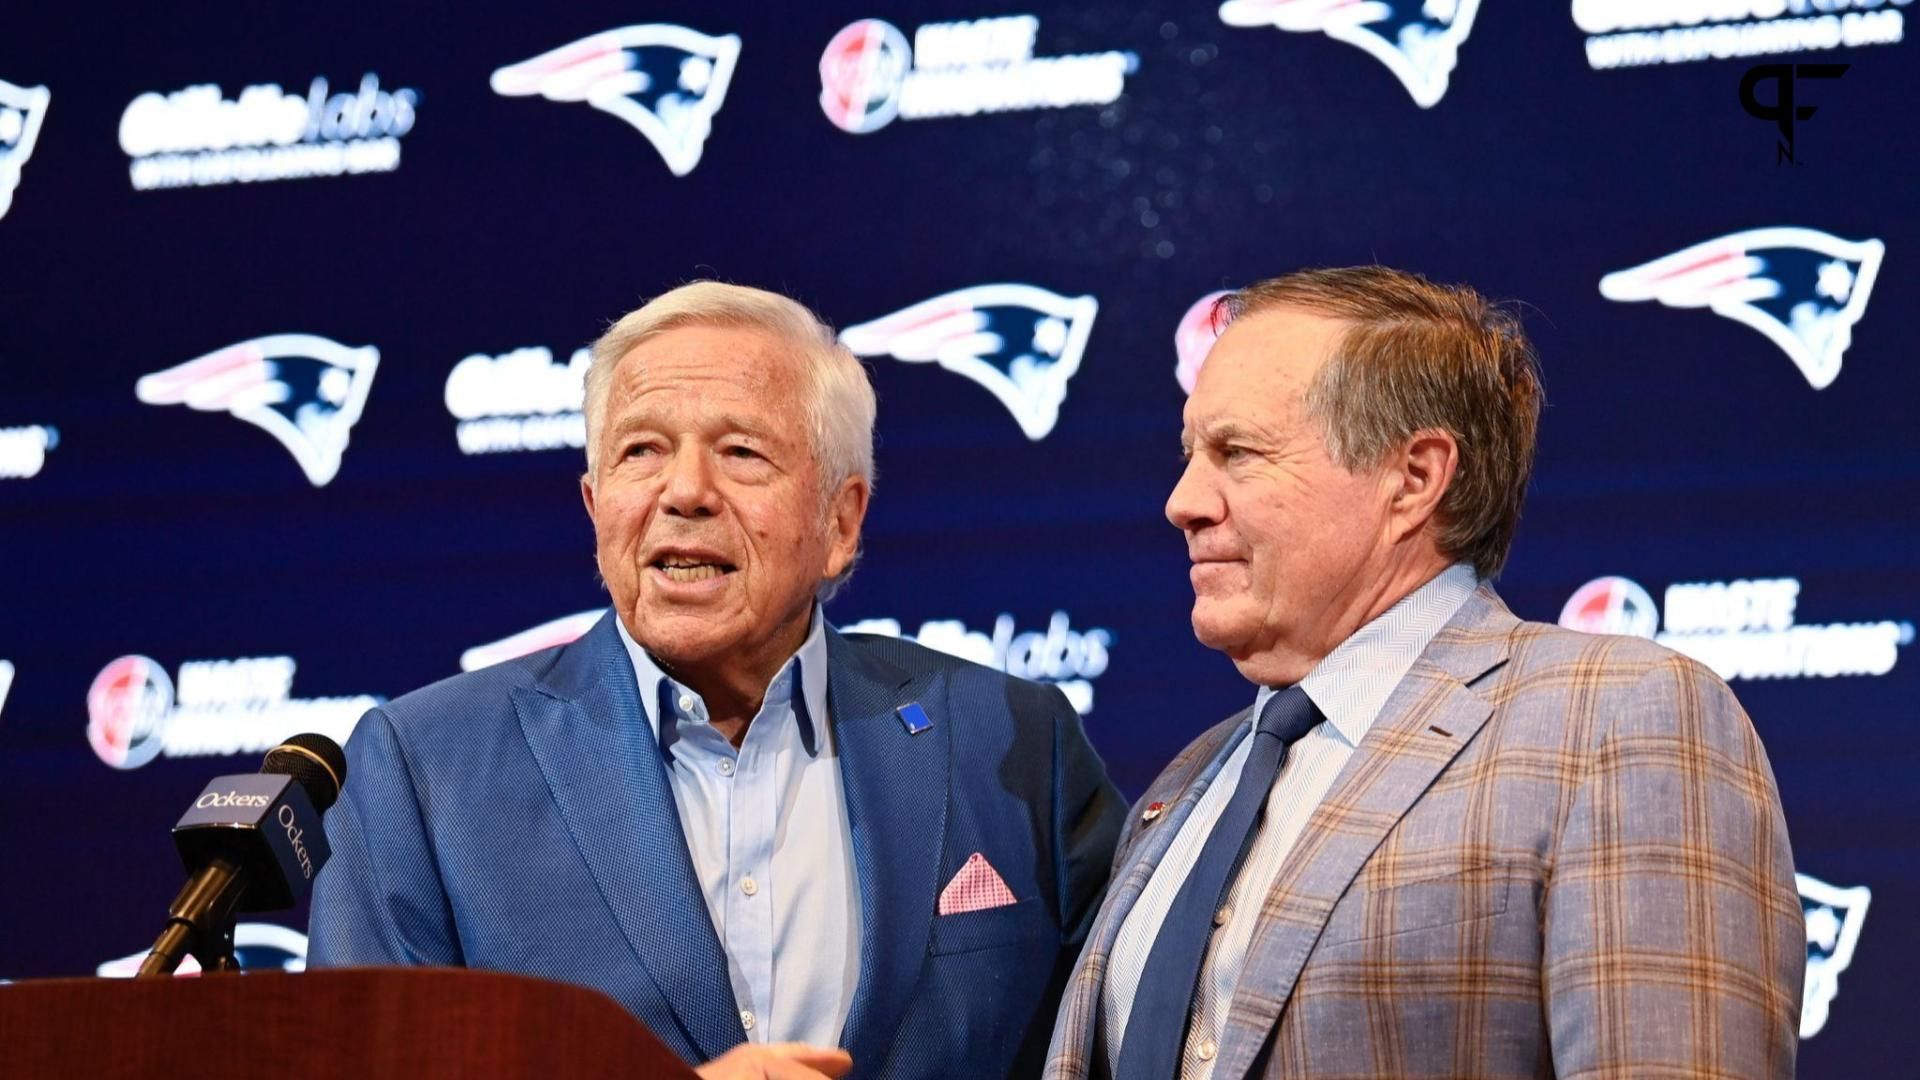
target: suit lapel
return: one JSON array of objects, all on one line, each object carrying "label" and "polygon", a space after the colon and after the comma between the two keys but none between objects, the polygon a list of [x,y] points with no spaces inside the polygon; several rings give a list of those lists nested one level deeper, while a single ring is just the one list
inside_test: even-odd
[{"label": "suit lapel", "polygon": [[1239,1077],[1247,1073],[1284,1009],[1305,962],[1338,901],[1387,834],[1489,719],[1494,706],[1468,686],[1506,662],[1509,634],[1518,621],[1484,584],[1456,613],[1409,670],[1303,830],[1268,895],[1245,960],[1243,979],[1235,992],[1215,1068],[1217,1077]]},{"label": "suit lapel", "polygon": [[[1215,728],[1224,736],[1216,740],[1204,739],[1181,761],[1176,761],[1136,805],[1145,807],[1158,800],[1170,803],[1154,821],[1144,824],[1137,813],[1127,822],[1127,851],[1115,872],[1106,899],[1090,931],[1070,981],[1065,1010],[1058,1025],[1058,1038],[1078,1042],[1072,1058],[1090,1066],[1097,1052],[1098,1018],[1107,966],[1120,931],[1137,900],[1198,802],[1245,734],[1241,726],[1251,713],[1248,709]],[[1061,1060],[1064,1047],[1056,1042],[1048,1057]]]},{"label": "suit lapel", "polygon": [[[944,691],[931,676],[916,681],[905,671],[829,629],[829,719],[841,765],[862,913],[860,973],[842,1040],[863,1076],[875,1074],[884,1064],[925,963],[938,894],[948,812],[951,718],[944,706]],[[912,735],[896,713],[896,708],[917,700],[933,722],[931,728]]]},{"label": "suit lapel", "polygon": [[709,1060],[745,1039],[726,961],[698,884],[658,744],[641,708],[634,670],[609,613],[580,641],[567,648],[539,687],[513,692],[522,728],[565,823],[623,934],[672,1012],[698,1060]]}]

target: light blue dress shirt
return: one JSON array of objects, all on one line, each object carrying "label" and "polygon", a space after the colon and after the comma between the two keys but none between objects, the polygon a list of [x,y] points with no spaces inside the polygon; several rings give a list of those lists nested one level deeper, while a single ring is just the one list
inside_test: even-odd
[{"label": "light blue dress shirt", "polygon": [[633,661],[648,722],[658,738],[692,862],[724,952],[743,1027],[750,1042],[800,1041],[827,1046],[839,1046],[860,969],[860,908],[844,790],[827,710],[828,664],[824,617],[816,605],[806,641],[775,675],[738,751],[709,722],[707,707],[698,694],[672,680],[620,625],[620,635]]},{"label": "light blue dress shirt", "polygon": [[[1456,563],[1340,643],[1299,684],[1326,718],[1292,746],[1269,794],[1264,815],[1246,859],[1214,921],[1215,930],[1198,980],[1180,1074],[1186,1080],[1209,1078],[1231,1002],[1266,897],[1304,826],[1419,655],[1478,587],[1473,567]],[[1262,686],[1234,751],[1195,806],[1120,928],[1102,992],[1101,1031],[1109,1072],[1116,1071],[1131,1008],[1150,951],[1171,906],[1235,788],[1252,744],[1244,735],[1277,689]]]}]

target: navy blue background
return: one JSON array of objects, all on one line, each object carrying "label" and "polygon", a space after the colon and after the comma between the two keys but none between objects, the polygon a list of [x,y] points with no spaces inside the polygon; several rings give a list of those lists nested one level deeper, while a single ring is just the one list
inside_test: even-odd
[{"label": "navy blue background", "polygon": [[[1208,3],[958,5],[579,3],[563,11],[331,7],[9,13],[0,78],[53,90],[46,122],[0,230],[0,425],[52,424],[61,438],[38,478],[0,482],[0,655],[19,671],[0,718],[0,853],[14,882],[0,939],[0,977],[77,974],[148,943],[180,878],[166,831],[210,775],[253,767],[252,759],[162,759],[125,773],[101,764],[84,739],[88,684],[117,655],[150,655],[173,674],[184,660],[286,654],[298,659],[294,696],[397,694],[456,671],[462,650],[602,602],[573,451],[463,457],[441,393],[462,357],[545,344],[560,360],[646,296],[699,276],[787,291],[844,327],[965,286],[1012,280],[1101,301],[1088,347],[1051,435],[1031,442],[989,393],[936,366],[870,361],[880,400],[878,480],[861,570],[828,612],[833,620],[954,618],[985,631],[1003,610],[1033,631],[1057,609],[1115,634],[1088,731],[1130,795],[1196,732],[1251,700],[1252,688],[1190,635],[1184,545],[1160,513],[1179,467],[1174,325],[1201,294],[1302,266],[1380,261],[1520,301],[1548,386],[1537,478],[1500,591],[1520,615],[1550,621],[1583,582],[1620,573],[1659,595],[1669,582],[1798,577],[1800,623],[1912,620],[1920,610],[1912,536],[1920,479],[1911,415],[1919,384],[1903,319],[1920,298],[1910,44],[1796,57],[1854,64],[1843,80],[1818,84],[1796,165],[1775,165],[1772,131],[1735,102],[1746,59],[1591,72],[1565,4],[1485,0],[1443,101],[1421,110],[1381,63],[1324,35],[1228,28]],[[1888,676],[1734,682],[1774,760],[1800,869],[1838,886],[1870,885],[1875,899],[1826,1028],[1803,1047],[1804,1076],[1875,1075],[1911,1063],[1901,977],[1920,962],[1907,914],[1920,899],[1915,660],[1906,646]],[[395,173],[134,192],[116,130],[128,101],[198,83],[354,86],[364,72],[422,95]],[[895,23],[1039,13],[1038,55],[1130,49],[1141,61],[1115,105],[914,121],[851,137],[822,116],[817,63],[827,40],[858,17]],[[1706,312],[1602,300],[1599,277],[1726,233],[1781,224],[1885,241],[1888,254],[1837,381],[1815,392],[1782,352],[1753,330]],[[637,131],[590,107],[493,94],[490,72],[597,31],[650,21],[742,36],[741,60],[696,170],[676,179]],[[378,346],[382,363],[336,480],[316,489],[265,432],[227,417],[137,402],[135,379],[236,341],[286,331]]]}]

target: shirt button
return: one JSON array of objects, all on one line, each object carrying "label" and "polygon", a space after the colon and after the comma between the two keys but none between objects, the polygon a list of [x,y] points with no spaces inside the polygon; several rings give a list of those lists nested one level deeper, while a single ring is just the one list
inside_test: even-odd
[{"label": "shirt button", "polygon": [[1211,1039],[1206,1039],[1201,1042],[1197,1049],[1197,1056],[1203,1061],[1211,1061],[1216,1056],[1218,1048],[1216,1043]]},{"label": "shirt button", "polygon": [[758,890],[758,884],[752,876],[747,876],[742,879],[741,886],[742,891],[748,896],[753,896],[757,894]]},{"label": "shirt button", "polygon": [[1223,906],[1216,911],[1213,920],[1213,925],[1217,927],[1223,926],[1230,921],[1233,913],[1230,906]]},{"label": "shirt button", "polygon": [[724,776],[732,776],[736,767],[731,759],[723,759],[717,764],[717,769],[720,774]]},{"label": "shirt button", "polygon": [[740,1014],[741,1022],[744,1030],[750,1031],[754,1029],[756,1021],[753,1012],[743,1010]]},{"label": "shirt button", "polygon": [[693,698],[689,695],[684,693],[679,696],[678,701],[679,708],[684,711],[691,711],[694,704]]}]

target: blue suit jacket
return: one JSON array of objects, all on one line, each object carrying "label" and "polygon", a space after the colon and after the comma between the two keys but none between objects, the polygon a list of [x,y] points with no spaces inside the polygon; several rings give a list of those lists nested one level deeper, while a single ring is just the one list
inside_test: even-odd
[{"label": "blue suit jacket", "polygon": [[[634,670],[609,614],[579,641],[437,683],[367,713],[348,742],[348,784],[325,821],[334,856],[317,878],[310,922],[313,965],[450,965],[518,972],[597,988],[620,1002],[687,1062],[705,1061],[746,1040],[723,952],[699,889],[659,750],[639,703]],[[829,715],[841,762],[863,915],[861,969],[842,1041],[859,1077],[1037,1074],[1063,981],[1100,901],[1125,807],[1062,694],[895,639],[829,635]],[[1019,901],[1001,908],[938,917],[937,895],[974,852],[984,853]],[[895,712],[912,701],[924,707],[932,728],[912,735]]]}]

